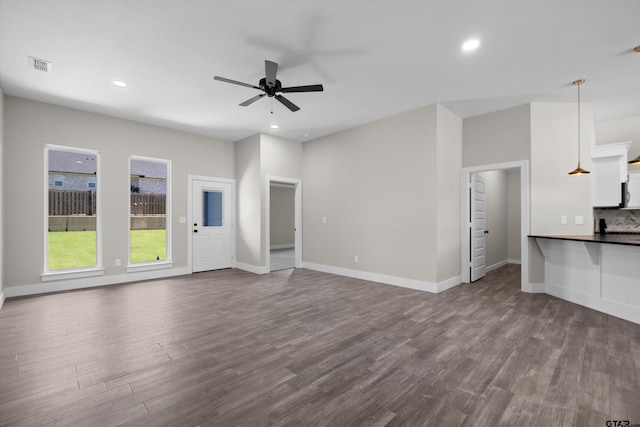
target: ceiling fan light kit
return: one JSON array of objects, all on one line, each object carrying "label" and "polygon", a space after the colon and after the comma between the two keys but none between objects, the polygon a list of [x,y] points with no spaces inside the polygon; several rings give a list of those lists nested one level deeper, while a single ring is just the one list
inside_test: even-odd
[{"label": "ceiling fan light kit", "polygon": [[279,94],[282,93],[319,92],[323,91],[323,84],[318,84],[301,86],[283,87],[280,81],[275,77],[277,76],[278,64],[272,61],[265,60],[265,77],[260,80],[257,86],[222,77],[218,76],[213,76],[215,80],[256,89],[264,92],[239,104],[239,106],[248,106],[252,104],[265,96],[274,98],[286,107],[293,112],[298,111],[300,108],[288,99]]}]

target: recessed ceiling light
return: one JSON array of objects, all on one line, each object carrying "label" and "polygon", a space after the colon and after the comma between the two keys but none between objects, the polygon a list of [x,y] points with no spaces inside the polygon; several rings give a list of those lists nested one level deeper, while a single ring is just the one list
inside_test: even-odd
[{"label": "recessed ceiling light", "polygon": [[472,39],[465,41],[462,46],[462,50],[466,52],[469,52],[477,49],[480,45],[480,41],[477,39]]},{"label": "recessed ceiling light", "polygon": [[122,88],[127,87],[128,85],[126,82],[118,80],[114,80],[112,83],[116,86]]},{"label": "recessed ceiling light", "polygon": [[271,124],[270,127],[272,129],[278,129],[279,127],[279,125],[277,124]]}]

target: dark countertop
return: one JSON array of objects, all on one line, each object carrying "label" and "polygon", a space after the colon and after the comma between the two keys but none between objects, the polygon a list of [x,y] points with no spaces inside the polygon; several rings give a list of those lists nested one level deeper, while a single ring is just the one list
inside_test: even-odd
[{"label": "dark countertop", "polygon": [[603,243],[634,246],[640,246],[640,234],[634,233],[636,234],[603,234],[581,235],[529,235],[529,237],[538,238],[543,238],[563,240],[588,242]]}]

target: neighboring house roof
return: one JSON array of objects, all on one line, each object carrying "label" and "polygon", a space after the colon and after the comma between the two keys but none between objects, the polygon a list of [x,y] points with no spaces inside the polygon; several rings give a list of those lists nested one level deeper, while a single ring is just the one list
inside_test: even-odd
[{"label": "neighboring house roof", "polygon": [[158,162],[154,162],[139,160],[131,160],[131,175],[143,176],[147,178],[166,178],[167,172],[167,167],[165,163]]},{"label": "neighboring house roof", "polygon": [[49,150],[49,156],[48,163],[50,172],[67,172],[87,174],[96,174],[96,156],[94,155],[83,153],[77,153],[65,151]]},{"label": "neighboring house roof", "polygon": [[[84,153],[77,153],[65,151],[49,150],[49,172],[61,172],[87,174],[96,174],[96,156]],[[162,179],[166,178],[167,172],[167,167],[165,163],[139,160],[131,160],[131,174],[148,178],[155,178]]]}]

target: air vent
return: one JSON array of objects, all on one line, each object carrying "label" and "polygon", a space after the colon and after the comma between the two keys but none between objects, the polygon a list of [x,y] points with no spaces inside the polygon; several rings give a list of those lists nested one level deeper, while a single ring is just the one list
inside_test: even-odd
[{"label": "air vent", "polygon": [[49,72],[51,69],[51,65],[52,65],[50,61],[48,61],[34,57],[28,56],[29,62],[29,67],[38,71]]}]

